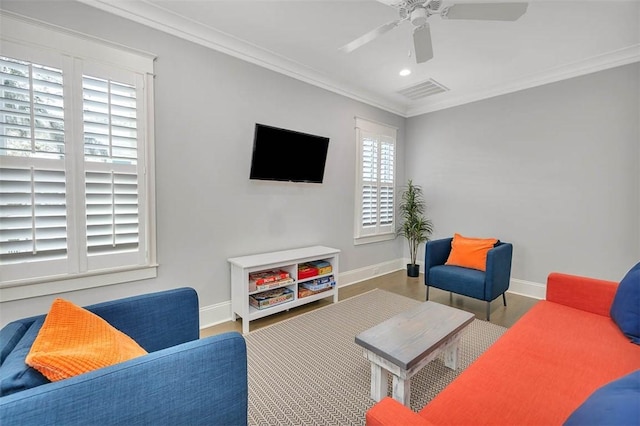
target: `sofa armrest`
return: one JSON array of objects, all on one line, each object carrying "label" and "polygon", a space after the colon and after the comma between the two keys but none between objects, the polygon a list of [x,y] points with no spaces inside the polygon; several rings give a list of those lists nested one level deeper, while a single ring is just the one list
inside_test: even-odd
[{"label": "sofa armrest", "polygon": [[611,281],[558,273],[551,273],[547,278],[546,300],[589,312],[605,316],[609,316],[610,309],[617,289],[618,283]]},{"label": "sofa armrest", "polygon": [[451,246],[452,238],[445,238],[436,240],[428,241],[425,248],[425,256],[424,271],[425,283],[428,284],[428,272],[430,268],[435,266],[444,265],[447,260],[451,250]]},{"label": "sofa armrest", "polygon": [[433,425],[429,421],[419,415],[397,401],[389,397],[385,397],[381,401],[377,403],[367,411],[365,417],[367,426],[424,426]]},{"label": "sofa armrest", "polygon": [[488,251],[486,263],[486,278],[485,299],[490,301],[507,291],[509,287],[512,259],[513,247],[511,243],[500,243]]},{"label": "sofa armrest", "polygon": [[128,425],[141,424],[165,425],[192,424],[247,424],[247,362],[245,340],[239,333],[232,332],[186,343],[152,353],[129,361],[64,380],[47,384],[0,398],[0,424],[6,425],[15,424],[53,425],[124,424]]}]

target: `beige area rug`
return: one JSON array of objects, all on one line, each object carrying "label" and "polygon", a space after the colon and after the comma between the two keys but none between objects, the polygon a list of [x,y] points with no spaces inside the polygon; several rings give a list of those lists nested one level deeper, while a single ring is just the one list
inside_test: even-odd
[{"label": "beige area rug", "polygon": [[[359,333],[420,303],[416,300],[382,290],[376,290],[318,309],[247,334],[249,394],[249,425],[364,425],[365,413],[374,403],[370,398],[370,364],[363,356],[362,348],[354,343],[354,337]],[[427,403],[505,332],[506,328],[476,319],[471,324],[462,338],[460,348],[460,368],[456,371],[446,368],[441,358],[436,359],[411,379],[411,408],[417,411]]]}]

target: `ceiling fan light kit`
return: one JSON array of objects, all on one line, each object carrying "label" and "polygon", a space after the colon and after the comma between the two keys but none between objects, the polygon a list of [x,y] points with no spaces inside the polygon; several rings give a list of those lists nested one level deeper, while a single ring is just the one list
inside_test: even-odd
[{"label": "ceiling fan light kit", "polygon": [[512,21],[519,19],[526,11],[529,3],[524,2],[502,3],[465,3],[449,5],[441,8],[442,0],[377,0],[382,3],[397,9],[399,18],[383,25],[371,31],[340,48],[343,52],[348,53],[390,31],[404,21],[410,21],[414,27],[413,36],[415,57],[418,64],[423,63],[433,58],[433,50],[430,30],[428,19],[433,15],[440,15],[442,19],[467,20]]}]

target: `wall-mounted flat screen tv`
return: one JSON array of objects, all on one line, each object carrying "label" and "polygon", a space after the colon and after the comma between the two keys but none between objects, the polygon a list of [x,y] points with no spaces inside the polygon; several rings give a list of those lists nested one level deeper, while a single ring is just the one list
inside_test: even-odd
[{"label": "wall-mounted flat screen tv", "polygon": [[250,179],[299,182],[322,183],[323,179],[329,142],[329,138],[265,125],[257,123],[255,127],[254,141],[250,174]]}]

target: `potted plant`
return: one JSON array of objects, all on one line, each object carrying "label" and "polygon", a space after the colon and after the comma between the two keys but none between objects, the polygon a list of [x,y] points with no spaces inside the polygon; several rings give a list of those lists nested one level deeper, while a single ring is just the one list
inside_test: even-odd
[{"label": "potted plant", "polygon": [[413,184],[410,178],[407,185],[402,191],[399,205],[400,225],[397,231],[397,235],[407,238],[409,246],[410,258],[411,263],[407,265],[407,275],[411,277],[419,277],[419,266],[416,262],[418,248],[420,244],[428,241],[433,231],[433,227],[432,222],[424,217],[426,207],[422,193],[421,187]]}]

